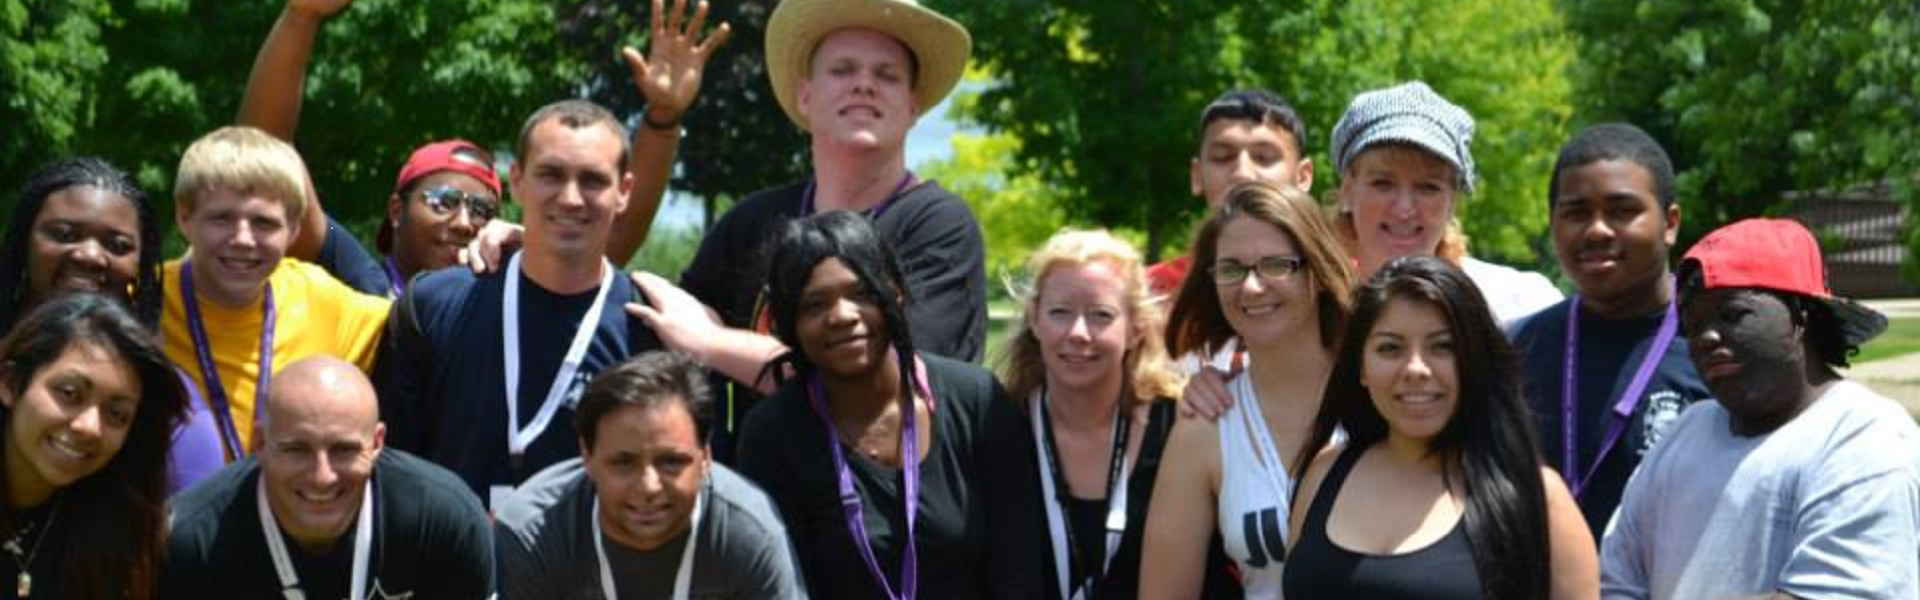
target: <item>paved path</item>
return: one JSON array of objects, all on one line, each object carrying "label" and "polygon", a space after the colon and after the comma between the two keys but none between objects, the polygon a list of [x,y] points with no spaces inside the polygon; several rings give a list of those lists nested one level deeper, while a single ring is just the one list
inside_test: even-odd
[{"label": "paved path", "polygon": [[[1914,353],[1856,365],[1845,373],[1848,377],[1861,381],[1878,392],[1903,403],[1916,418],[1920,420],[1920,353]],[[1892,318],[1920,318],[1920,299],[1868,300],[1868,305]]]}]

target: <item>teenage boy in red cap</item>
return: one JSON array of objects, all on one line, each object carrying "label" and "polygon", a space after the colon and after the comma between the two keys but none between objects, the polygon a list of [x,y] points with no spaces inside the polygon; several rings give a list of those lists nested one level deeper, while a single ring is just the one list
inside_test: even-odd
[{"label": "teenage boy in red cap", "polygon": [[1635,473],[1602,546],[1602,597],[1624,599],[1763,598],[1920,598],[1920,429],[1901,406],[1840,375],[1851,353],[1887,327],[1885,316],[1829,292],[1818,244],[1808,230],[1794,221],[1752,218],[1711,232],[1688,252],[1678,272],[1681,329],[1688,337],[1692,360],[1717,399],[1689,409]]},{"label": "teenage boy in red cap", "polygon": [[[288,254],[320,264],[345,282],[367,293],[397,297],[413,275],[461,262],[460,252],[488,225],[512,230],[490,238],[488,244],[519,244],[517,226],[493,222],[502,200],[502,187],[491,155],[478,144],[456,139],[434,142],[416,149],[401,171],[380,227],[377,243],[384,260],[374,259],[348,231],[315,206],[305,217],[301,234],[291,245]],[[729,29],[723,24],[704,41],[695,38],[705,14],[704,3],[682,29],[685,0],[676,0],[669,23],[662,20],[662,3],[654,1],[650,60],[628,47],[623,53],[649,106],[644,122],[648,124],[630,162],[638,174],[642,201],[621,214],[606,255],[623,265],[642,244],[672,163],[675,144],[652,138],[678,138],[677,122],[698,91],[700,68],[713,49],[725,42]],[[238,120],[291,142],[298,125],[306,67],[320,23],[350,5],[352,0],[290,0],[257,55]],[[475,259],[475,270],[492,270],[499,265]],[[484,251],[497,258],[498,248],[485,245]]]},{"label": "teenage boy in red cap", "polygon": [[1555,164],[1549,192],[1550,234],[1563,270],[1575,284],[1576,294],[1521,321],[1512,331],[1516,348],[1522,353],[1526,395],[1536,418],[1542,454],[1568,483],[1597,541],[1635,468],[1688,405],[1711,396],[1688,359],[1686,341],[1679,336],[1668,255],[1680,228],[1681,210],[1675,198],[1674,172],[1666,152],[1647,133],[1627,123],[1608,123],[1583,130],[1563,147]]}]

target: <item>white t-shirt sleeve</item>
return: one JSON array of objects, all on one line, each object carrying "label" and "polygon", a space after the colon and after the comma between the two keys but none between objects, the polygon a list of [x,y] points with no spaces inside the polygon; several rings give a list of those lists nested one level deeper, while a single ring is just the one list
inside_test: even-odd
[{"label": "white t-shirt sleeve", "polygon": [[1565,296],[1544,276],[1535,272],[1519,270],[1466,257],[1461,264],[1462,269],[1480,290],[1487,300],[1489,308],[1500,324],[1504,327],[1561,301]]}]

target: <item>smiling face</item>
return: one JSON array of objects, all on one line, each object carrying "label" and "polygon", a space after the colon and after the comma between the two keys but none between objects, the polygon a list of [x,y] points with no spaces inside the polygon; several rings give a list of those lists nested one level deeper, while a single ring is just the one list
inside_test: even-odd
[{"label": "smiling face", "polygon": [[709,468],[709,456],[698,436],[694,420],[683,401],[661,403],[652,407],[628,406],[614,409],[599,420],[593,448],[582,448],[585,466],[600,504],[598,518],[605,533],[619,543],[635,550],[649,551],[666,544],[688,529],[701,485]]},{"label": "smiling face", "polygon": [[444,214],[434,208],[425,195],[440,188],[455,190],[469,197],[478,197],[492,209],[482,210],[489,215],[497,212],[500,200],[495,193],[479,180],[469,175],[453,171],[441,171],[414,181],[405,197],[396,195],[389,198],[388,217],[395,222],[394,259],[409,271],[437,270],[457,262],[458,253],[491,218],[478,214],[465,204],[450,206]]},{"label": "smiling face", "polygon": [[1390,259],[1402,256],[1430,256],[1435,254],[1453,215],[1455,204],[1455,169],[1451,164],[1423,150],[1399,145],[1380,145],[1366,150],[1353,159],[1342,181],[1340,198],[1352,216],[1361,273],[1372,273]]},{"label": "smiling face", "polygon": [[1808,358],[1804,348],[1805,326],[1797,324],[1789,306],[1774,294],[1756,290],[1732,288],[1704,290],[1684,298],[1681,315],[1682,328],[1687,334],[1692,361],[1712,393],[1733,418],[1737,434],[1751,435],[1770,431],[1794,417],[1807,401],[1795,384],[1805,372]]},{"label": "smiling face", "polygon": [[596,261],[603,255],[614,217],[624,210],[633,181],[621,166],[622,142],[617,132],[605,125],[589,125],[579,128],[569,127],[556,117],[539,121],[528,133],[524,160],[515,162],[509,174],[514,196],[524,207],[525,244],[527,252],[568,261]]},{"label": "smiling face", "polygon": [[79,185],[57,191],[47,196],[39,213],[32,223],[27,243],[26,306],[34,306],[48,298],[71,291],[104,292],[124,296],[137,275],[141,245],[138,211],[129,198],[89,185]]},{"label": "smiling face", "polygon": [[[1218,286],[1219,306],[1228,323],[1244,344],[1251,348],[1264,348],[1299,340],[1319,340],[1318,321],[1315,311],[1316,284],[1304,269],[1277,280],[1261,275],[1256,269],[1238,283]],[[1215,265],[1231,263],[1252,268],[1268,257],[1301,257],[1300,252],[1290,236],[1277,226],[1251,217],[1240,217],[1227,222],[1220,230]]]},{"label": "smiling face", "polygon": [[220,306],[239,307],[247,305],[259,298],[269,277],[279,264],[297,231],[297,225],[289,219],[284,203],[252,193],[242,193],[222,186],[198,191],[197,204],[190,212],[184,205],[176,211],[177,226],[191,245],[189,256],[193,267],[193,283],[197,295]]},{"label": "smiling face", "polygon": [[[1667,296],[1667,259],[1679,229],[1679,206],[1660,207],[1652,174],[1640,164],[1624,160],[1601,160],[1563,171],[1557,182],[1551,218],[1552,237],[1562,268],[1574,281],[1585,301],[1590,301],[1596,309],[1618,307],[1625,311],[1664,304]],[[1638,315],[1620,314],[1606,316],[1625,317]]]},{"label": "smiling face", "polygon": [[913,93],[913,60],[907,48],[894,38],[875,31],[860,29],[841,29],[825,36],[814,51],[809,76],[800,81],[797,98],[800,112],[806,115],[812,135],[817,139],[867,149],[897,149],[903,147],[905,138],[919,114]]},{"label": "smiling face", "polygon": [[264,432],[264,446],[257,455],[270,506],[281,528],[306,549],[318,551],[329,547],[354,523],[384,440],[384,426],[379,423],[371,386],[351,366],[341,362],[320,373],[305,372],[293,373],[294,365],[282,370],[273,385]]},{"label": "smiling face", "polygon": [[1090,390],[1115,389],[1124,378],[1124,359],[1139,339],[1128,307],[1128,291],[1123,273],[1110,261],[1097,260],[1085,263],[1064,265],[1050,270],[1040,285],[1032,306],[1028,307],[1027,323],[1039,343],[1050,387]]},{"label": "smiling face", "polygon": [[1199,153],[1190,163],[1190,185],[1193,193],[1206,199],[1209,207],[1217,207],[1232,186],[1247,182],[1258,181],[1280,186],[1291,186],[1304,191],[1310,190],[1312,183],[1312,162],[1300,156],[1300,143],[1281,124],[1222,118],[1207,125]]},{"label": "smiling face", "polygon": [[887,326],[881,309],[857,275],[838,258],[827,258],[815,266],[801,294],[797,307],[795,329],[803,355],[825,375],[842,378],[858,378],[881,366],[890,345]]},{"label": "smiling face", "polygon": [[5,455],[9,490],[14,498],[43,498],[103,469],[123,446],[139,407],[141,384],[137,371],[115,352],[94,344],[83,342],[70,344],[56,359],[37,370],[19,393],[12,382],[0,381],[0,402],[9,409]]},{"label": "smiling face", "polygon": [[1374,406],[1388,426],[1388,436],[1427,444],[1444,429],[1458,409],[1458,375],[1453,348],[1452,333],[1445,315],[1439,307],[1430,303],[1394,297],[1386,302],[1365,340],[1362,355],[1361,383],[1367,390]]}]

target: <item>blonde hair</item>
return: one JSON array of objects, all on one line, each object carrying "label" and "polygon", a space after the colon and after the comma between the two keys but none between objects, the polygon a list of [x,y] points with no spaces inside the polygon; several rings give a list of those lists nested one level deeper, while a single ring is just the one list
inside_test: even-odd
[{"label": "blonde hair", "polygon": [[[1335,187],[1331,193],[1334,227],[1346,249],[1354,256],[1359,256],[1358,235],[1351,204],[1342,192],[1346,180],[1351,179],[1353,169],[1359,164],[1359,157],[1376,150],[1383,150],[1429,159],[1438,164],[1444,165],[1458,174],[1458,169],[1441,157],[1421,147],[1403,143],[1383,143],[1362,151],[1347,163],[1348,169],[1341,173],[1342,185]],[[1446,228],[1434,251],[1434,255],[1457,267],[1468,255],[1468,240],[1458,220],[1457,209],[1461,200],[1458,196],[1464,193],[1459,186],[1460,177],[1447,178],[1455,196],[1453,200],[1455,214],[1450,217]]]},{"label": "blonde hair", "polygon": [[190,214],[197,209],[198,195],[211,189],[226,189],[237,193],[262,197],[279,202],[284,207],[289,223],[300,223],[309,200],[306,183],[307,173],[303,162],[292,146],[258,129],[244,126],[228,126],[210,132],[191,144],[181,158],[174,189],[174,200],[178,208]]},{"label": "blonde hair", "polygon": [[[1056,270],[1103,262],[1115,267],[1120,273],[1126,287],[1124,301],[1133,345],[1121,362],[1127,386],[1136,402],[1151,402],[1158,398],[1178,398],[1185,382],[1169,359],[1161,337],[1164,322],[1158,300],[1151,295],[1145,279],[1142,257],[1133,246],[1104,230],[1078,230],[1069,228],[1058,232],[1028,258],[1026,272],[1032,276],[1031,283],[1023,293],[1016,293],[1023,305],[1023,317],[1037,314],[1042,284]],[[1046,369],[1039,341],[1026,318],[1022,318],[1017,330],[1000,355],[999,369],[1010,398],[1024,404],[1045,382]]]}]

